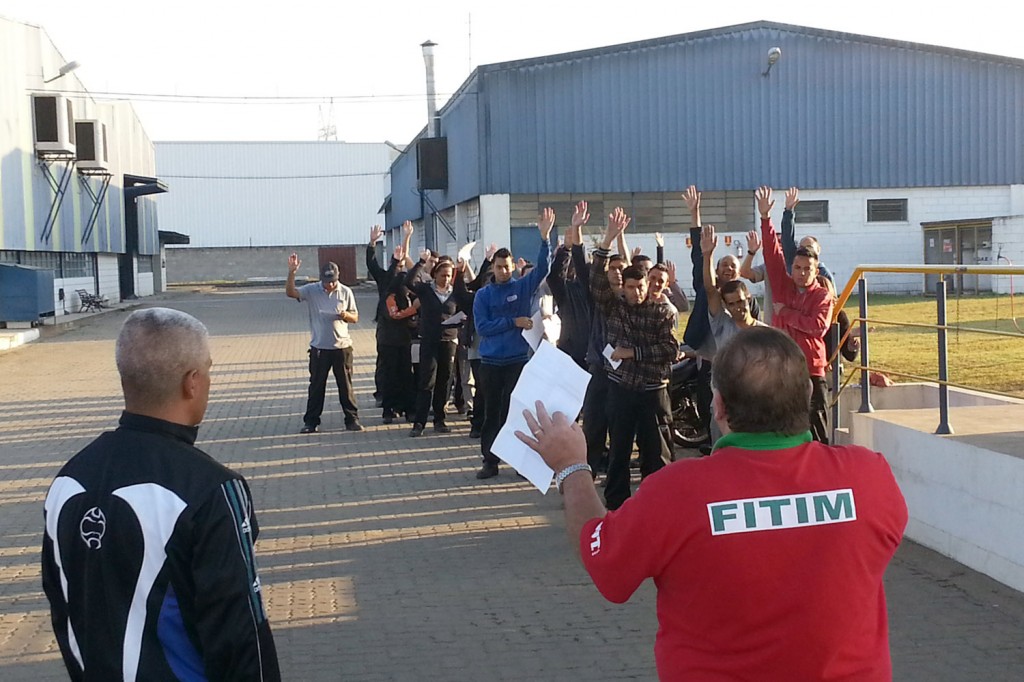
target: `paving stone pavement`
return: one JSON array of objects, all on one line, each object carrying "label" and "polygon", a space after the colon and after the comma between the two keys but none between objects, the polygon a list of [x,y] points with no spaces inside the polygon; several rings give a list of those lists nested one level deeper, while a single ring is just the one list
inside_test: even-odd
[{"label": "paving stone pavement", "polygon": [[[648,583],[625,605],[608,604],[599,596],[567,546],[559,495],[543,496],[504,467],[498,478],[479,483],[473,475],[479,464],[478,441],[468,439],[468,423],[452,416],[453,434],[408,438],[406,424],[384,425],[372,403],[373,325],[369,320],[376,294],[360,289],[359,306],[365,321],[355,326],[357,391],[365,433],[346,433],[339,406],[329,398],[321,434],[299,436],[307,378],[305,351],[308,339],[305,309],[276,290],[183,290],[145,300],[144,305],[168,305],[196,315],[211,329],[214,364],[212,399],[197,445],[248,477],[262,530],[257,547],[266,599],[286,680],[655,680],[652,648],[656,627],[654,588]],[[126,312],[113,310],[0,356],[0,681],[65,680],[39,581],[42,503],[47,485],[63,462],[103,430],[114,426],[122,407],[112,345]],[[958,680],[1024,680],[1024,596],[914,543],[905,542],[886,576],[895,680],[938,682]]]}]

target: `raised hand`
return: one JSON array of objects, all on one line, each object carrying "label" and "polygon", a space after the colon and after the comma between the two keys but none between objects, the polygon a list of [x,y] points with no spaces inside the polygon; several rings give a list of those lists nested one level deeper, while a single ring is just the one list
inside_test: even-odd
[{"label": "raised hand", "polygon": [[405,253],[404,249],[401,245],[394,247],[393,255],[393,259],[400,262],[403,260]]},{"label": "raised hand", "polygon": [[288,262],[288,269],[291,274],[295,274],[301,265],[301,261],[296,253],[292,253],[289,257]]},{"label": "raised hand", "polygon": [[669,278],[668,281],[669,285],[673,284],[677,281],[676,274],[676,267],[673,261],[666,261],[665,265],[668,271]]},{"label": "raised hand", "polygon": [[786,191],[785,198],[785,209],[791,211],[799,204],[799,189],[796,187],[791,187]]},{"label": "raised hand", "polygon": [[631,254],[631,260],[636,258],[642,255],[642,251],[641,247],[638,246],[633,248]]},{"label": "raised hand", "polygon": [[761,238],[759,233],[755,230],[751,230],[746,234],[747,242],[747,249],[749,253],[755,253],[759,251],[761,247]]},{"label": "raised hand", "polygon": [[369,242],[371,245],[376,243],[384,234],[384,229],[379,225],[374,225],[370,231],[370,238]]},{"label": "raised hand", "polygon": [[770,213],[774,206],[774,201],[772,197],[772,189],[767,186],[760,186],[755,192],[755,197],[759,212],[762,219],[770,217]]},{"label": "raised hand", "polygon": [[605,234],[613,240],[625,231],[631,220],[622,207],[616,207],[608,217],[608,226]]},{"label": "raised hand", "polygon": [[697,189],[695,185],[690,185],[682,195],[692,215],[693,214],[699,214],[700,208],[701,194]]},{"label": "raised hand", "polygon": [[705,254],[711,254],[717,246],[718,240],[715,228],[713,225],[707,225],[702,227],[700,240],[702,252]]},{"label": "raised hand", "polygon": [[516,262],[517,268],[520,271],[522,271],[523,267],[527,265],[527,261],[523,258],[519,257]]},{"label": "raised hand", "polygon": [[414,232],[414,228],[412,222],[407,220],[403,223],[402,228],[402,233],[404,238],[410,237]]},{"label": "raised hand", "polygon": [[576,204],[574,212],[571,219],[571,226],[575,228],[580,227],[588,222],[590,217],[588,210],[588,205],[586,201],[581,201]]},{"label": "raised hand", "polygon": [[420,260],[425,264],[429,263],[432,257],[432,253],[431,253],[430,249],[423,248],[420,253]]},{"label": "raised hand", "polygon": [[549,207],[543,209],[538,222],[538,227],[542,240],[547,240],[555,223],[555,213],[553,209]]},{"label": "raised hand", "polygon": [[654,235],[657,247],[664,248],[664,240],[663,235],[659,232],[655,232]]},{"label": "raised hand", "polygon": [[497,245],[495,243],[491,243],[487,248],[485,254],[485,258],[488,260],[493,260],[494,256],[498,249]]}]

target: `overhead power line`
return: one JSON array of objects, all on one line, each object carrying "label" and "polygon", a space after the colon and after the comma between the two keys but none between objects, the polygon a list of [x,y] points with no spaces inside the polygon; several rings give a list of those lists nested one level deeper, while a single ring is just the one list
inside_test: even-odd
[{"label": "overhead power line", "polygon": [[157,173],[161,179],[192,179],[215,180],[295,180],[341,178],[356,177],[384,177],[388,172],[368,172],[364,173],[328,174],[294,175],[279,175],[239,176],[217,175],[180,175]]},{"label": "overhead power line", "polygon": [[[323,104],[332,102],[346,104],[370,104],[416,102],[424,101],[426,97],[425,93],[350,95],[316,95],[294,96],[246,95],[215,95],[142,93],[87,90],[54,90],[54,92],[71,95],[87,96],[102,99],[173,103],[236,104],[258,104],[271,105],[275,104],[294,105]],[[452,93],[439,93],[438,97],[450,97]]]}]

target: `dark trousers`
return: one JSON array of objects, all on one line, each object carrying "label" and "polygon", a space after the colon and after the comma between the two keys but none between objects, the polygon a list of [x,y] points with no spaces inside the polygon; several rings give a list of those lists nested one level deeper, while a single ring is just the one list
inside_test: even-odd
[{"label": "dark trousers", "polygon": [[350,347],[341,349],[309,349],[309,365],[310,381],[306,411],[303,418],[304,424],[319,426],[324,405],[327,379],[330,372],[333,372],[338,389],[340,403],[345,416],[345,423],[349,424],[358,421],[358,412],[352,380],[353,351]]},{"label": "dark trousers", "polygon": [[420,341],[420,364],[416,395],[414,423],[425,425],[432,403],[434,412],[434,424],[441,424],[445,423],[445,407],[452,375],[457,343],[453,341]]},{"label": "dark trousers", "polygon": [[375,364],[374,387],[374,394],[375,399],[382,399],[383,387],[384,380],[381,357],[381,352],[382,346],[378,339],[376,347],[377,353]]},{"label": "dark trousers", "polygon": [[469,360],[470,368],[474,384],[472,408],[473,412],[470,422],[472,428],[482,431],[485,414],[486,404],[486,395],[482,388],[482,383],[481,360],[479,358]]},{"label": "dark trousers", "polygon": [[485,463],[497,465],[499,461],[498,457],[491,452],[491,447],[498,433],[508,417],[510,397],[526,362],[518,362],[510,365],[491,365],[481,362],[480,373],[482,381],[482,392],[484,399],[484,419],[481,430],[481,452]]},{"label": "dark trousers", "polygon": [[586,438],[588,463],[595,473],[601,468],[608,432],[608,387],[610,383],[603,365],[591,364],[589,368],[591,379],[587,387],[582,410],[583,414],[583,431]]},{"label": "dark trousers", "polygon": [[672,457],[670,428],[671,418],[671,408],[667,388],[648,391],[638,391],[630,390],[614,382],[609,382],[607,406],[610,438],[608,471],[605,492],[607,509],[618,509],[631,494],[630,475],[630,458],[635,438],[640,460],[640,473],[643,478],[671,462]]},{"label": "dark trousers", "polygon": [[809,415],[810,429],[814,440],[825,444],[829,444],[829,424],[828,389],[825,377],[811,376],[812,390],[810,401],[810,411]]},{"label": "dark trousers", "polygon": [[382,401],[383,415],[392,416],[400,412],[411,412],[413,408],[413,397],[414,375],[412,369],[410,345],[396,346],[380,345],[378,349],[378,356],[381,378],[380,388]]},{"label": "dark trousers", "polygon": [[711,445],[714,446],[714,439],[712,435],[712,403],[713,399],[712,378],[712,362],[700,357],[698,361],[698,371],[696,379],[695,397],[701,426],[711,438]]}]

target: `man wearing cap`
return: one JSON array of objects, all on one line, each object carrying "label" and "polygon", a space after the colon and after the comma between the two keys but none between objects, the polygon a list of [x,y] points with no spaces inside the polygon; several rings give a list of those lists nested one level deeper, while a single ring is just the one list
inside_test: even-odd
[{"label": "man wearing cap", "polygon": [[352,380],[353,354],[352,341],[348,331],[348,324],[358,322],[358,311],[352,290],[339,282],[339,267],[333,262],[325,263],[320,270],[320,282],[295,287],[295,275],[302,262],[294,252],[289,258],[286,295],[307,304],[312,338],[308,352],[310,380],[306,411],[303,418],[304,425],[299,433],[314,433],[318,431],[324,404],[328,373],[333,371],[338,388],[340,401],[345,417],[346,430],[361,431]]}]

